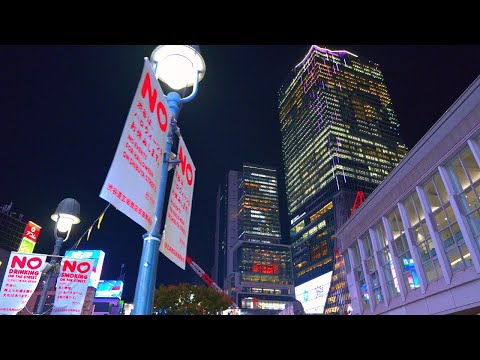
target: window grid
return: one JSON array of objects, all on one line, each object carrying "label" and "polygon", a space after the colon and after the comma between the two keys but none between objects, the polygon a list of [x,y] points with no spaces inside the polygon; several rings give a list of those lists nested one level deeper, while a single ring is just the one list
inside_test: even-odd
[{"label": "window grid", "polygon": [[395,208],[387,217],[392,230],[393,242],[398,260],[400,264],[402,272],[402,276],[407,293],[420,287],[420,283],[416,271],[405,234],[404,228],[398,208]]},{"label": "window grid", "polygon": [[400,295],[400,290],[395,270],[393,265],[393,261],[390,252],[388,241],[383,225],[379,223],[373,227],[373,230],[378,250],[377,253],[380,264],[382,272],[383,272],[389,297],[392,299]]},{"label": "window grid", "polygon": [[359,290],[359,299],[362,305],[363,311],[369,309],[369,305],[370,297],[369,291],[364,274],[362,267],[361,257],[360,255],[358,242],[354,242],[356,243],[352,246],[352,252],[354,265],[354,269],[355,279],[357,283]]},{"label": "window grid", "polygon": [[437,229],[452,272],[456,272],[461,271],[468,267],[473,265],[470,254],[465,243],[464,238],[452,209],[445,187],[439,173],[437,173],[423,186],[432,215],[432,219]]},{"label": "window grid", "polygon": [[434,244],[431,238],[425,219],[425,215],[419,199],[418,194],[415,192],[403,202],[414,237],[413,241],[418,251],[427,282],[429,283],[443,277],[443,275]]},{"label": "window grid", "polygon": [[363,245],[365,260],[366,270],[369,277],[372,289],[372,295],[377,305],[384,302],[382,291],[377,268],[375,263],[374,252],[369,235],[367,233],[361,240]]},{"label": "window grid", "polygon": [[453,185],[455,192],[458,196],[460,205],[466,218],[477,246],[480,248],[480,169],[470,148],[467,147],[457,156],[447,164],[446,168]]}]

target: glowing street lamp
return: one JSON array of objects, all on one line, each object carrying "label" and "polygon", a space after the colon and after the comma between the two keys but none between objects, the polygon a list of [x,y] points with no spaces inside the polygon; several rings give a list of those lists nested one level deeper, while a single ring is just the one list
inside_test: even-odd
[{"label": "glowing street lamp", "polygon": [[[71,231],[72,225],[80,223],[80,205],[74,198],[66,198],[59,203],[54,214],[51,215],[51,219],[55,222],[54,234],[55,242],[54,250],[52,254],[53,258],[50,263],[47,263],[43,271],[48,273],[47,279],[44,285],[42,293],[37,307],[36,314],[42,315],[48,291],[48,287],[53,273],[53,269],[57,263],[57,257],[59,256],[62,245],[68,238]],[[62,234],[66,233],[67,234],[59,236],[58,233]]]},{"label": "glowing street lamp", "polygon": [[[206,70],[205,62],[200,54],[199,45],[160,45],[153,50],[150,59],[156,78],[174,90],[166,95],[167,102],[172,113],[172,118],[168,123],[167,139],[162,166],[160,183],[158,189],[158,199],[155,214],[155,220],[151,232],[143,235],[144,241],[137,280],[134,299],[133,315],[151,315],[153,311],[153,304],[160,243],[161,239],[160,229],[165,196],[169,164],[173,163],[178,164],[177,160],[171,161],[170,156],[174,133],[179,135],[180,131],[176,121],[182,104],[191,100],[196,96],[198,84],[203,78]],[[188,96],[183,98],[176,92],[187,87],[192,87],[192,93]]]},{"label": "glowing street lamp", "polygon": [[154,67],[155,74],[159,80],[164,82],[170,87],[175,90],[179,90],[191,86],[196,86],[204,77],[206,66],[199,49],[198,45],[159,45],[152,53],[150,59]]}]

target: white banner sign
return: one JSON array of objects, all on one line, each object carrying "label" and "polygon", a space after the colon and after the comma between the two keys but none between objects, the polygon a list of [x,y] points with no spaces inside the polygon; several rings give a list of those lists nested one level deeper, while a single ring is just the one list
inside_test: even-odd
[{"label": "white banner sign", "polygon": [[177,165],[175,170],[171,188],[165,224],[165,232],[160,245],[160,251],[168,258],[181,268],[185,269],[188,235],[195,176],[195,167],[182,137],[180,137],[178,155],[178,159],[182,162]]},{"label": "white banner sign", "polygon": [[10,256],[2,284],[0,298],[0,314],[15,315],[24,308],[38,285],[41,275],[41,270],[46,261],[47,255],[39,254],[29,254],[16,252],[12,252]]},{"label": "white banner sign", "polygon": [[88,289],[88,284],[94,264],[94,259],[81,259],[69,258],[63,257],[60,268],[60,275],[57,281],[54,304],[51,315],[80,315],[82,310],[83,303]]},{"label": "white banner sign", "polygon": [[105,182],[100,193],[100,197],[111,203],[116,209],[122,212],[150,233],[155,219],[155,210],[158,197],[158,186],[160,182],[161,170],[167,138],[168,125],[171,113],[164,94],[154,74],[148,58],[145,58],[144,69],[135,95],[112,163]]}]

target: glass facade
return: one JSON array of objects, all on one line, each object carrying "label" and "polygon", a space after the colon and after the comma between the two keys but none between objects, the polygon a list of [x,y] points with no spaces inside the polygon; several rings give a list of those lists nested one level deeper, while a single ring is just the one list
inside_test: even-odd
[{"label": "glass facade", "polygon": [[324,310],[324,315],[336,314],[341,315],[345,315],[349,313],[351,307],[350,294],[348,290],[346,275],[347,270],[350,272],[348,257],[343,257],[339,252],[334,250],[335,259],[331,282]]},{"label": "glass facade", "polygon": [[[469,140],[430,175],[405,196],[399,199],[397,204],[368,230],[365,234],[355,241],[343,255],[348,261],[345,273],[353,275],[355,282],[348,285],[357,287],[359,305],[362,313],[369,309],[371,300],[375,299],[374,309],[379,303],[385,302],[381,297],[382,293],[390,299],[398,297],[408,298],[409,293],[423,286],[426,290],[434,282],[440,281],[450,285],[452,277],[474,267],[473,256],[479,258],[480,218],[480,155],[479,136]],[[413,261],[414,253],[418,255],[418,264]],[[377,262],[373,261],[376,255]]]},{"label": "glass facade", "polygon": [[[461,209],[466,217],[467,221],[476,243],[480,248],[480,170],[479,165],[475,159],[471,149],[467,146],[460,154],[447,164],[446,168],[453,184],[454,189],[460,200]],[[478,146],[478,138],[472,145]]]},{"label": "glass facade", "polygon": [[[291,239],[295,286],[300,285],[334,269],[334,232],[349,216],[356,191],[362,191],[368,196],[408,152],[399,135],[399,124],[381,72],[377,64],[345,51],[333,51],[313,45],[305,58],[292,70],[279,92],[279,113],[282,141],[282,149],[289,216],[291,223]],[[337,196],[341,193],[351,194],[348,196]]]},{"label": "glass facade", "polygon": [[406,210],[408,223],[405,226],[412,229],[413,237],[413,242],[417,249],[428,284],[429,283],[443,277],[442,271],[435,248],[434,244],[431,238],[429,230],[425,219],[425,215],[416,192],[406,198],[406,200],[402,202]]},{"label": "glass facade", "polygon": [[428,212],[432,214],[434,220],[433,225],[440,236],[443,247],[449,260],[449,264],[453,272],[464,270],[467,267],[473,265],[470,255],[464,240],[464,236],[461,231],[449,200],[448,195],[442,180],[440,174],[436,173],[423,187],[429,206]]},{"label": "glass facade", "polygon": [[396,208],[386,216],[391,228],[393,239],[391,249],[392,249],[400,264],[402,277],[407,291],[410,291],[420,287],[420,283],[415,269],[415,265],[408,244],[398,208]]},{"label": "glass facade", "polygon": [[383,223],[380,222],[373,226],[373,230],[374,240],[376,242],[377,254],[379,261],[380,271],[382,271],[385,279],[385,284],[388,292],[388,296],[392,299],[400,295],[400,290],[390,250],[389,243]]},{"label": "glass facade", "polygon": [[246,241],[265,243],[279,243],[281,238],[277,177],[275,169],[248,164],[244,164],[243,169],[243,175],[239,180],[239,237]]},{"label": "glass facade", "polygon": [[289,248],[282,247],[266,246],[259,244],[253,244],[249,243],[243,245],[237,252],[240,276],[241,282],[251,282],[277,284],[293,285],[292,275],[291,258]]},{"label": "glass facade", "polygon": [[362,261],[360,253],[358,241],[352,248],[353,261],[354,269],[354,276],[356,283],[356,285],[359,290],[359,298],[362,305],[364,309],[368,309],[369,305],[370,298],[370,294],[363,269],[362,265]]},{"label": "glass facade", "polygon": [[376,304],[382,303],[384,301],[382,293],[382,290],[377,269],[375,262],[374,253],[370,238],[371,237],[367,234],[359,240],[363,243],[362,244],[364,253],[366,272],[371,284],[371,292],[373,297]]}]

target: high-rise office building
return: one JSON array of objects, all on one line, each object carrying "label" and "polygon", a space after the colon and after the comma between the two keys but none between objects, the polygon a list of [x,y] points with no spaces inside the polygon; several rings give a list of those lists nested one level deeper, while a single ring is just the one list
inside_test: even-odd
[{"label": "high-rise office building", "polygon": [[22,221],[21,219],[11,215],[8,212],[0,211],[0,249],[7,251],[18,251],[22,241],[23,234],[25,230],[27,223]]},{"label": "high-rise office building", "polygon": [[23,221],[23,215],[12,211],[11,209],[13,202],[8,205],[4,205],[0,206],[0,285],[2,284],[8,262],[10,257],[10,252],[18,252],[22,243],[23,235],[27,225],[27,223]]},{"label": "high-rise office building", "polygon": [[217,199],[217,221],[214,271],[213,277],[235,301],[244,313],[273,313],[282,310],[288,305],[293,303],[293,282],[290,246],[282,243],[276,168],[244,163],[242,171],[229,171],[224,185],[220,187]]},{"label": "high-rise office building", "polygon": [[334,51],[312,45],[305,57],[291,72],[279,92],[279,111],[285,179],[289,217],[296,298],[301,301],[307,313],[323,313],[334,264],[334,231],[345,222],[349,215],[357,192],[362,191],[367,197],[406,154],[407,150],[399,135],[399,124],[379,65],[346,51]]}]

